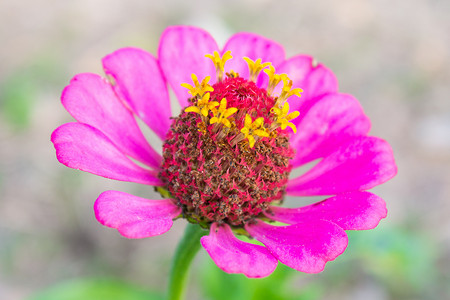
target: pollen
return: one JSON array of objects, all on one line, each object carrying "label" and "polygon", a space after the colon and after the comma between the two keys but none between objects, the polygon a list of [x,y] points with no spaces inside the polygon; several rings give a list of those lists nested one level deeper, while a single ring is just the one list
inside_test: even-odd
[{"label": "pollen", "polygon": [[230,70],[230,72],[226,74],[227,76],[231,78],[235,78],[239,77],[239,74],[232,70]]}]

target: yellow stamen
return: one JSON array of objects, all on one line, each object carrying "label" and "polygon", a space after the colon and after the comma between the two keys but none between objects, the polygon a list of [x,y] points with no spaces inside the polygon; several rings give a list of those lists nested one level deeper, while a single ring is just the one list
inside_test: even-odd
[{"label": "yellow stamen", "polygon": [[292,89],[293,82],[291,81],[287,75],[286,75],[282,77],[283,83],[283,88],[279,97],[278,96],[277,103],[278,107],[281,107],[288,98],[294,95],[301,97],[301,92],[303,92],[304,91],[300,88],[296,88]]},{"label": "yellow stamen", "polygon": [[210,80],[210,76],[205,77],[200,84],[197,77],[195,74],[191,74],[191,77],[193,81],[194,85],[194,86],[191,85],[187,83],[182,83],[181,86],[186,88],[189,90],[188,93],[195,97],[199,94],[201,98],[207,92],[211,92],[214,90],[212,86],[208,84],[209,80]]},{"label": "yellow stamen", "polygon": [[265,69],[264,71],[269,77],[269,82],[267,90],[267,91],[270,96],[274,89],[283,78],[284,77],[288,75],[284,74],[275,74],[275,68],[271,65],[270,64],[269,69]]},{"label": "yellow stamen", "polygon": [[288,102],[285,102],[282,108],[281,109],[275,106],[271,109],[271,112],[275,115],[275,119],[276,123],[280,125],[281,129],[284,130],[288,126],[292,129],[295,134],[297,132],[296,127],[293,123],[288,122],[298,117],[301,114],[297,111],[294,111],[289,114],[288,113],[290,108]]},{"label": "yellow stamen", "polygon": [[210,119],[210,124],[212,124],[216,123],[220,124],[220,123],[229,128],[231,127],[231,123],[228,119],[230,116],[234,114],[237,110],[238,109],[234,107],[226,109],[227,103],[227,99],[223,98],[220,103],[220,105],[218,109],[216,108],[212,109],[214,117]]},{"label": "yellow stamen", "polygon": [[206,54],[205,57],[207,57],[211,59],[214,64],[216,68],[216,74],[218,82],[222,81],[223,76],[224,72],[224,66],[227,60],[231,59],[232,58],[231,51],[226,51],[221,58],[220,54],[217,52],[219,51],[214,51],[213,55],[209,54]]},{"label": "yellow stamen", "polygon": [[213,101],[209,102],[210,98],[210,93],[206,93],[196,104],[195,106],[191,106],[185,109],[185,112],[193,112],[201,114],[205,117],[207,117],[209,113],[209,111],[214,109],[214,108],[220,104],[216,101]]},{"label": "yellow stamen", "polygon": [[264,118],[262,117],[258,118],[254,121],[252,123],[252,119],[250,115],[246,114],[244,122],[244,127],[241,129],[241,133],[248,139],[250,148],[253,148],[256,141],[255,136],[260,137],[268,137],[269,133],[266,132],[264,126],[263,128],[264,122]]},{"label": "yellow stamen", "polygon": [[263,69],[271,64],[272,63],[268,62],[261,64],[262,61],[261,58],[259,58],[255,61],[247,57],[243,57],[243,59],[247,62],[249,70],[249,79],[255,83],[258,76]]},{"label": "yellow stamen", "polygon": [[239,74],[235,72],[232,70],[231,69],[229,73],[226,73],[227,76],[231,78],[235,78],[239,77]]}]

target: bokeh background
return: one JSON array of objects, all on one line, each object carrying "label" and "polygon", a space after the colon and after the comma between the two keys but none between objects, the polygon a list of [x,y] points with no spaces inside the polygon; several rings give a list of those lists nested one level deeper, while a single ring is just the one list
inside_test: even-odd
[{"label": "bokeh background", "polygon": [[102,73],[100,58],[122,46],[135,46],[156,53],[160,34],[167,26],[177,24],[197,25],[211,32],[221,45],[235,32],[252,31],[284,44],[288,57],[299,53],[310,54],[333,70],[339,81],[341,92],[354,94],[359,100],[373,123],[371,134],[385,138],[392,145],[399,168],[398,177],[373,190],[387,201],[389,215],[376,230],[351,233],[347,251],[335,261],[328,264],[324,272],[316,275],[303,274],[281,267],[267,280],[247,280],[244,276],[224,274],[213,265],[204,250],[200,252],[191,271],[188,299],[450,299],[450,74],[450,0],[375,1],[345,0],[338,1],[268,0],[189,1],[179,0],[153,1],[83,0],[2,0],[0,4],[0,299],[62,299],[69,294],[76,298],[80,290],[90,290],[99,299],[145,299],[148,292],[163,293],[167,282],[170,261],[185,224],[183,220],[177,221],[172,230],[162,236],[141,240],[126,240],[114,230],[103,227],[95,221],[92,206],[97,196],[106,189],[115,189],[149,197],[156,196],[152,188],[131,183],[116,182],[64,167],[57,162],[50,139],[51,130],[72,119],[59,102],[60,93],[73,75],[83,72]]}]

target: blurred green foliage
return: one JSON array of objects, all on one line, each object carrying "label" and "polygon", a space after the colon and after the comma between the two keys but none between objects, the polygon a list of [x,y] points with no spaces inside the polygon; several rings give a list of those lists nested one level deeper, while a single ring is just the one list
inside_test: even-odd
[{"label": "blurred green foliage", "polygon": [[350,243],[345,257],[354,261],[351,265],[358,266],[377,278],[389,290],[390,294],[402,299],[406,299],[410,296],[415,295],[421,295],[430,293],[433,288],[439,275],[435,259],[437,250],[433,241],[426,237],[405,229],[391,227],[381,226],[377,229],[365,232],[349,232]]},{"label": "blurred green foliage", "polygon": [[11,126],[13,129],[20,130],[27,128],[29,124],[35,105],[39,105],[39,97],[48,90],[58,85],[61,86],[65,83],[60,80],[64,77],[61,77],[63,66],[58,60],[58,56],[49,52],[43,55],[38,55],[29,59],[30,63],[24,63],[24,65],[8,75],[0,84],[0,113]]},{"label": "blurred green foliage", "polygon": [[26,128],[29,122],[30,116],[31,116],[33,95],[35,95],[36,89],[36,84],[27,77],[26,72],[21,72],[8,78],[0,87],[0,106],[4,119],[15,128]]},{"label": "blurred green foliage", "polygon": [[[352,291],[352,282],[365,277],[378,283],[377,287],[394,299],[440,299],[435,289],[439,275],[435,260],[436,252],[433,242],[424,237],[403,229],[382,226],[374,230],[363,232],[349,232],[349,245],[345,253],[333,262],[329,262],[324,272],[315,275],[300,273],[280,263],[274,273],[267,278],[255,279],[250,279],[240,274],[228,274],[219,269],[210,258],[205,255],[205,259],[201,265],[196,271],[201,276],[191,275],[191,290],[193,284],[197,284],[205,299],[218,300],[243,299],[250,300],[310,300],[327,299],[330,294]],[[77,299],[90,300],[120,300],[162,299],[163,289],[157,292],[146,291],[118,280],[104,279],[81,279],[72,281],[59,283],[28,300],[73,300]]]},{"label": "blurred green foliage", "polygon": [[243,299],[256,300],[295,300],[320,299],[323,293],[320,285],[316,284],[306,285],[296,288],[296,280],[303,276],[296,271],[281,264],[277,268],[271,276],[259,279],[251,279],[239,274],[227,274],[221,270],[209,259],[202,274],[202,278],[201,287],[208,299],[217,300]]},{"label": "blurred green foliage", "polygon": [[162,295],[150,292],[121,281],[112,279],[80,279],[61,283],[60,283],[44,291],[33,297],[28,300],[109,300],[159,300],[163,299]]},{"label": "blurred green foliage", "polygon": [[349,245],[345,253],[334,262],[329,262],[324,272],[318,275],[302,274],[281,264],[271,276],[261,279],[249,279],[242,275],[228,274],[222,271],[209,259],[203,271],[201,287],[208,299],[218,300],[237,299],[266,299],[287,300],[296,299],[307,300],[326,299],[328,294],[334,291],[352,291],[352,283],[364,276],[378,283],[378,287],[395,299],[410,299],[416,297],[420,299],[439,299],[433,298],[435,282],[439,276],[434,259],[436,252],[433,241],[404,229],[381,226],[374,230],[362,232],[349,232]]}]

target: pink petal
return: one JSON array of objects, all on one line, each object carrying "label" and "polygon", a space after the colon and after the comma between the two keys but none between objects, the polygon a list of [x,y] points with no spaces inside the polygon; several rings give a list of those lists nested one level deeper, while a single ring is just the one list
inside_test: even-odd
[{"label": "pink petal", "polygon": [[293,148],[297,149],[296,155],[290,164],[296,167],[314,160],[318,158],[324,157],[335,151],[336,148],[348,140],[358,136],[364,136],[370,131],[370,121],[363,111],[358,101],[350,95],[340,94],[335,93],[313,99],[311,108],[306,113],[297,126],[298,133],[291,135],[290,143]]},{"label": "pink petal", "polygon": [[106,226],[117,229],[120,234],[128,238],[144,238],[162,234],[168,231],[171,227],[173,223],[173,219],[181,213],[181,209],[173,203],[173,199],[151,200],[142,198],[118,191],[106,191],[101,194],[96,201],[94,206],[95,216],[100,223]]},{"label": "pink petal", "polygon": [[266,248],[261,246],[244,242],[235,237],[229,225],[225,224],[218,226],[217,223],[213,223],[210,229],[210,235],[201,237],[201,243],[219,268],[228,273],[242,273],[251,278],[256,278],[265,277],[271,274],[276,268],[278,261],[269,252]]},{"label": "pink petal", "polygon": [[143,168],[137,165],[128,158],[101,132],[93,127],[80,123],[66,123],[57,128],[52,134],[51,139],[55,147],[57,158],[59,162],[71,168],[77,169],[112,179],[152,185],[162,185],[162,183],[157,177],[157,173]]},{"label": "pink petal", "polygon": [[344,144],[322,160],[307,173],[289,181],[287,187],[287,193],[291,195],[303,196],[324,195],[337,195],[335,194],[351,191],[360,191],[372,188],[392,178],[397,173],[397,169],[391,148],[387,142],[381,139],[374,137],[358,137]]},{"label": "pink petal", "polygon": [[386,218],[387,212],[386,205],[383,199],[374,194],[367,192],[349,192],[335,196],[314,204],[298,208],[271,207],[271,213],[266,215],[271,219],[290,224],[295,224],[310,219],[319,219],[331,221],[345,230],[364,230],[376,228],[381,219]]},{"label": "pink petal", "polygon": [[[300,84],[306,81],[308,77],[315,69],[313,65],[313,57],[306,55],[298,55],[288,59],[283,62],[278,66],[276,68],[277,73],[286,73],[291,80],[293,80],[294,84],[300,87]],[[328,87],[322,87],[325,89]]]},{"label": "pink petal", "polygon": [[309,273],[316,273],[320,272],[324,269],[326,262],[331,261],[344,252],[348,242],[347,236],[344,230],[335,224],[324,220],[307,220],[307,221],[288,226],[273,226],[260,221],[255,224],[250,224],[245,227],[250,234],[264,244],[273,255],[284,264],[299,271]]},{"label": "pink petal", "polygon": [[[327,68],[321,64],[313,65],[313,61],[312,57],[301,55],[290,58],[276,68],[277,74],[286,73],[293,82],[293,88],[299,88],[303,89],[301,99],[294,95],[288,99],[291,110],[299,110],[302,115],[293,122],[295,123],[299,122],[308,108],[312,104],[309,102],[324,94],[337,92],[338,88],[337,80],[333,73]],[[275,93],[279,92],[282,88],[282,84],[279,84]]]},{"label": "pink petal", "polygon": [[[238,73],[242,78],[248,78],[249,75],[248,64],[242,59],[244,56],[254,60],[261,58],[262,62],[270,62],[275,66],[279,64],[284,60],[285,56],[284,48],[280,44],[261,36],[251,33],[246,33],[238,33],[232,36],[227,42],[222,52],[230,50],[233,57],[234,58],[226,62],[225,69],[227,73],[232,70]],[[267,76],[263,72],[260,76]]]},{"label": "pink petal", "polygon": [[161,161],[161,157],[147,142],[131,113],[117,98],[109,83],[98,75],[85,73],[75,76],[64,90],[61,99],[62,103],[68,112],[78,121],[92,126],[104,133],[122,152],[154,168],[159,168]]},{"label": "pink petal", "polygon": [[160,65],[167,80],[173,89],[182,107],[188,106],[188,99],[190,96],[187,89],[181,86],[182,83],[192,84],[191,74],[195,73],[200,81],[207,76],[211,76],[210,84],[215,82],[215,67],[211,60],[204,55],[211,54],[215,51],[218,51],[218,45],[209,33],[199,28],[188,26],[173,26],[166,29],[162,35],[159,46],[159,55]]},{"label": "pink petal", "polygon": [[143,50],[135,48],[122,48],[103,58],[102,62],[106,74],[112,77],[115,82],[114,88],[116,92],[129,106],[160,138],[164,140],[171,123],[170,119],[171,115],[170,101],[166,84],[156,59],[149,53]]}]

